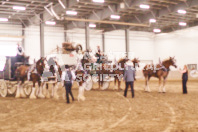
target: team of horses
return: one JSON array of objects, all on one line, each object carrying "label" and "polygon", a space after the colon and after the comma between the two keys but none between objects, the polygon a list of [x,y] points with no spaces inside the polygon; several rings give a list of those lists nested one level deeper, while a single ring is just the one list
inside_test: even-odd
[{"label": "team of horses", "polygon": [[[58,98],[57,89],[58,91],[58,83],[61,83],[61,79],[62,71],[63,70],[59,64],[54,59],[54,63],[50,65],[48,64],[47,63],[47,59],[43,57],[42,57],[32,65],[22,65],[18,66],[15,72],[16,77],[18,82],[17,92],[15,97],[17,98],[22,97],[26,97],[26,94],[24,93],[23,86],[24,82],[27,80],[31,81],[33,83],[33,87],[30,96],[29,94],[29,98],[34,99],[38,98],[36,97],[43,98],[48,98],[53,97]],[[114,86],[118,81],[118,90],[120,90],[121,80],[123,76],[125,67],[125,63],[130,59],[124,58],[121,59],[113,65],[110,64],[105,61],[95,66],[91,65],[94,63],[92,58],[87,58],[83,57],[81,60],[82,69],[76,69],[75,73],[77,76],[76,80],[78,80],[79,88],[79,93],[81,89],[81,91],[82,95],[79,95],[82,100],[84,99],[83,95],[84,91],[84,84],[87,80],[87,78],[83,78],[80,81],[78,77],[81,76],[81,77],[87,74],[91,74],[90,71],[93,67],[97,67],[96,72],[98,76],[98,84],[99,88],[104,85],[103,84],[106,76],[110,76],[114,75]],[[169,59],[163,61],[156,65],[150,64],[151,65],[146,65],[143,70],[143,74],[145,78],[145,91],[146,91],[150,92],[149,83],[150,78],[153,77],[157,77],[159,80],[159,92],[166,92],[165,87],[166,81],[170,70],[170,66],[178,67],[176,65],[176,61],[174,57],[170,57]],[[139,67],[139,62],[141,61],[137,58],[132,59],[134,60],[130,60],[131,61],[133,62],[134,68]],[[47,82],[51,80],[52,80],[54,81],[52,91],[51,95],[50,96],[49,90],[49,86]],[[44,77],[48,79],[47,80],[43,80],[43,76],[45,73],[46,67],[51,74],[50,76],[46,76]],[[36,83],[38,83],[38,88],[36,87]],[[161,82],[163,79],[163,85]],[[28,77],[29,74],[29,79]]]}]

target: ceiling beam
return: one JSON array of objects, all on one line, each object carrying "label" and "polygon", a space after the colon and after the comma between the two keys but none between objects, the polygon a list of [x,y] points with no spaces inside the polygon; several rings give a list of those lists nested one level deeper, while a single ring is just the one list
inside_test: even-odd
[{"label": "ceiling beam", "polygon": [[[93,13],[87,17],[87,19],[98,20],[102,20],[107,19],[114,13],[112,12],[116,13],[118,8],[120,8],[116,5],[118,4],[112,4],[114,5],[109,5],[109,6],[104,8],[103,10],[95,11],[95,13]],[[75,22],[78,27],[80,28],[84,28],[85,24],[86,23],[82,22],[78,21],[80,22]],[[71,23],[69,24],[68,25],[68,29],[77,28]]]}]

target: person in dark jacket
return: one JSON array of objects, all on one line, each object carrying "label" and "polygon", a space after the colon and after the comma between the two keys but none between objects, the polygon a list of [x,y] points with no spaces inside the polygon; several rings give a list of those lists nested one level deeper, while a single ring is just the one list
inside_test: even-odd
[{"label": "person in dark jacket", "polygon": [[129,60],[126,64],[126,65],[124,73],[124,79],[126,86],[124,93],[125,98],[127,95],[128,87],[130,86],[131,87],[132,97],[133,99],[134,97],[134,86],[135,74],[135,70],[133,66],[133,63]]},{"label": "person in dark jacket", "polygon": [[182,71],[180,68],[179,72],[180,71],[181,74],[182,72],[182,84],[183,90],[183,94],[187,94],[187,88],[186,84],[187,86],[188,76],[188,70],[187,65],[184,65],[184,67]]},{"label": "person in dark jacket", "polygon": [[76,77],[73,71],[72,72],[68,65],[65,65],[65,70],[62,74],[62,80],[66,90],[66,95],[67,103],[70,103],[69,97],[69,93],[71,95],[73,102],[74,100],[74,98],[71,90],[73,82],[73,79],[74,81]]}]

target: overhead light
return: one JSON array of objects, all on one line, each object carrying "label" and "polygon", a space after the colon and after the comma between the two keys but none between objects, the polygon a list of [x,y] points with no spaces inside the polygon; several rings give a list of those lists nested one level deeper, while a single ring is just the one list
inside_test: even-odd
[{"label": "overhead light", "polygon": [[181,14],[186,14],[186,10],[178,10],[177,12]]},{"label": "overhead light", "polygon": [[21,6],[13,6],[13,9],[16,10],[26,10],[26,8]]},{"label": "overhead light", "polygon": [[66,8],[64,4],[63,4],[61,0],[58,0],[58,1],[63,8],[65,9]]},{"label": "overhead light", "polygon": [[162,32],[161,31],[160,29],[153,29],[153,32],[158,33]]},{"label": "overhead light", "polygon": [[125,3],[123,1],[121,4],[120,2],[120,7],[121,9],[125,8]]},{"label": "overhead light", "polygon": [[182,26],[186,26],[188,24],[185,22],[179,22],[179,25]]},{"label": "overhead light", "polygon": [[0,18],[0,22],[7,22],[9,20],[6,18]]},{"label": "overhead light", "polygon": [[96,27],[96,24],[89,24],[89,27],[94,28]]},{"label": "overhead light", "polygon": [[56,22],[52,21],[46,21],[45,24],[50,25],[56,25]]},{"label": "overhead light", "polygon": [[102,0],[91,0],[94,2],[100,3],[104,3],[106,1]]},{"label": "overhead light", "polygon": [[141,3],[140,8],[146,9],[149,9],[151,7],[149,5],[142,4]]},{"label": "overhead light", "polygon": [[79,14],[75,11],[66,11],[66,14],[69,15],[76,15]]},{"label": "overhead light", "polygon": [[116,19],[119,20],[120,18],[120,16],[118,15],[112,15],[110,16],[112,19]]},{"label": "overhead light", "polygon": [[149,22],[152,23],[156,23],[156,19],[150,19]]}]

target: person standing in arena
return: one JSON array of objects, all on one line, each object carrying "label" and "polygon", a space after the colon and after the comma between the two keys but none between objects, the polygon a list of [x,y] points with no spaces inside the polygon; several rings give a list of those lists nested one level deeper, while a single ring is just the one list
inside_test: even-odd
[{"label": "person standing in arena", "polygon": [[127,61],[124,73],[124,79],[126,87],[124,92],[124,96],[127,97],[127,93],[129,85],[131,88],[132,98],[134,98],[134,86],[135,74],[135,70],[133,66],[133,64],[130,59],[129,61]]},{"label": "person standing in arena", "polygon": [[179,72],[182,73],[182,84],[183,90],[183,94],[187,94],[187,88],[186,84],[187,86],[188,76],[188,70],[187,65],[184,65],[184,66],[183,70],[179,69]]},{"label": "person standing in arena", "polygon": [[69,97],[69,93],[71,95],[73,102],[74,100],[74,99],[71,89],[72,89],[73,79],[74,81],[76,77],[73,71],[71,71],[70,67],[67,65],[65,65],[65,70],[62,74],[62,80],[65,87],[66,93],[66,97],[67,103],[70,103]]}]

